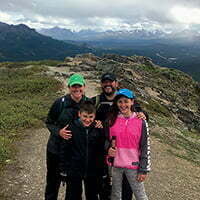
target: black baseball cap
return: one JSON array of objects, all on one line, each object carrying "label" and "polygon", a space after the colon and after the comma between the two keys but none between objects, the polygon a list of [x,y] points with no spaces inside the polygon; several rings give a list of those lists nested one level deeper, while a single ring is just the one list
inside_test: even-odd
[{"label": "black baseball cap", "polygon": [[112,73],[106,73],[102,75],[101,78],[101,82],[106,81],[104,80],[116,81],[116,76]]}]

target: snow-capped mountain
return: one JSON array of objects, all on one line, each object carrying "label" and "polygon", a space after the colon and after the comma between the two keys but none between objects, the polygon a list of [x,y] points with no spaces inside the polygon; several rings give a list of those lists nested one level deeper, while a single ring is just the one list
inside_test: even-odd
[{"label": "snow-capped mountain", "polygon": [[55,27],[53,28],[36,30],[40,33],[44,35],[49,36],[55,39],[62,40],[86,41],[92,41],[112,39],[125,40],[148,39],[146,40],[157,39],[188,39],[193,39],[197,37],[200,37],[200,29],[195,28],[178,31],[169,31],[167,32],[163,30],[149,30],[142,28],[135,29],[131,30],[127,30],[113,31],[114,30],[101,31],[101,32],[93,30],[88,29],[86,30],[81,30],[76,32],[69,29]]},{"label": "snow-capped mountain", "polygon": [[76,32],[69,30],[71,29],[67,29],[56,27],[49,29],[44,29],[36,30],[40,33],[44,35],[49,36],[55,39],[62,40],[69,40],[82,41],[86,41],[110,39],[153,39],[166,37],[167,33],[164,32],[159,30],[148,31],[144,29],[138,29],[127,31],[128,30],[122,31],[117,31],[109,30],[100,32],[88,29],[87,30],[83,30]]}]

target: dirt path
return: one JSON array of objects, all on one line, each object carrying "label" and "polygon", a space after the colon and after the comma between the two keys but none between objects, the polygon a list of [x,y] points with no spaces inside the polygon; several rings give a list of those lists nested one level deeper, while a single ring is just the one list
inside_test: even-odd
[{"label": "dirt path", "polygon": [[[0,200],[44,200],[45,176],[46,172],[45,157],[46,145],[49,134],[46,128],[35,130],[27,130],[25,138],[17,143],[17,155],[16,160],[8,165],[0,181]],[[199,200],[200,183],[199,185],[200,177],[200,167],[196,166],[191,163],[173,156],[166,151],[171,148],[170,147],[159,142],[159,140],[152,137],[151,139],[152,147],[152,170],[146,183],[146,189],[150,200]],[[88,81],[88,88],[86,94],[89,96],[93,96],[97,92],[95,89],[97,85],[92,81]],[[63,199],[63,191],[60,192],[59,200]],[[61,187],[61,190],[65,189]]]}]

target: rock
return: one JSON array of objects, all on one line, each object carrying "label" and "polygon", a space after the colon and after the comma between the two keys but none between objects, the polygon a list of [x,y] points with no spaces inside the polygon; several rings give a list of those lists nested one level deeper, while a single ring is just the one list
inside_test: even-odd
[{"label": "rock", "polygon": [[67,63],[60,63],[56,65],[58,66],[56,67],[69,67],[71,66]]},{"label": "rock", "polygon": [[[160,67],[154,64],[151,59],[143,56],[130,56],[130,57],[111,54],[103,55],[102,57],[98,57],[90,53],[86,54],[80,54],[75,56],[74,58],[70,57],[66,57],[64,63],[58,64],[59,67],[63,66],[69,68],[70,73],[55,73],[54,75],[58,77],[69,77],[74,72],[82,72],[87,79],[99,80],[101,75],[104,73],[109,72],[116,74],[120,87],[125,87],[134,91],[139,100],[146,102],[144,105],[147,109],[148,112],[153,113],[153,118],[155,114],[169,116],[168,114],[171,113],[170,116],[174,116],[176,120],[180,120],[187,126],[191,128],[199,129],[200,109],[200,84],[195,82],[190,76],[178,70]],[[144,89],[148,87],[148,91]],[[155,122],[158,119],[154,119]]]},{"label": "rock", "polygon": [[64,62],[72,62],[74,58],[70,57],[66,57],[64,60]]}]

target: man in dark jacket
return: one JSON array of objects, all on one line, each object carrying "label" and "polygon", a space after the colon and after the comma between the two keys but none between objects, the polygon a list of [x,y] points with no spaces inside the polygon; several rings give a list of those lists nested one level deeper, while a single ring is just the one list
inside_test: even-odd
[{"label": "man in dark jacket", "polygon": [[[102,93],[92,98],[92,100],[97,109],[96,116],[96,120],[101,120],[104,124],[107,117],[115,96],[116,92],[118,88],[118,82],[115,75],[112,73],[106,73],[102,75],[101,79],[101,83]],[[103,200],[109,200],[110,198],[109,196],[111,192],[111,189],[109,177],[107,175],[106,179],[99,181],[102,182],[100,181],[104,182],[99,185],[103,185],[103,188],[100,188],[100,199]],[[127,180],[125,176],[124,175],[122,186],[122,200],[132,200],[132,191]],[[134,108],[137,113],[139,118],[146,119],[148,118],[147,114],[143,112],[139,104],[135,102],[134,107]]]},{"label": "man in dark jacket", "polygon": [[51,107],[46,120],[46,125],[50,132],[50,135],[47,146],[47,153],[46,157],[47,161],[47,171],[45,196],[45,200],[57,200],[58,193],[61,181],[61,177],[59,173],[59,153],[60,143],[62,138],[66,139],[71,137],[71,134],[69,130],[67,130],[67,126],[70,122],[78,117],[78,113],[81,103],[88,99],[85,95],[84,97],[85,82],[84,78],[78,74],[74,74],[69,78],[68,83],[69,94],[57,99]]},{"label": "man in dark jacket", "polygon": [[60,154],[60,170],[64,180],[66,176],[67,187],[66,196],[65,200],[77,200],[81,199],[82,191],[82,180],[84,183],[86,200],[98,200],[97,181],[99,176],[102,176],[104,171],[104,147],[105,137],[103,131],[99,128],[95,128],[95,114],[96,110],[94,105],[89,101],[84,103],[80,106],[79,119],[74,120],[70,124],[68,128],[72,133],[72,138],[68,140],[62,140]]}]

